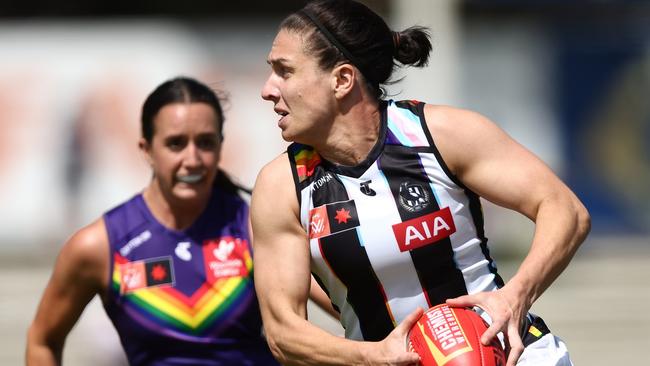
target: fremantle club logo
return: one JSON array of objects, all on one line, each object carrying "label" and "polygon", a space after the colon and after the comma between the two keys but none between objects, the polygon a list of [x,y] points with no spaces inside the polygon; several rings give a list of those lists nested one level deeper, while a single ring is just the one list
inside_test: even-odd
[{"label": "fremantle club logo", "polygon": [[428,206],[430,201],[430,196],[428,191],[422,187],[422,185],[405,181],[400,184],[399,191],[399,204],[405,209],[410,212],[416,212],[420,211]]}]

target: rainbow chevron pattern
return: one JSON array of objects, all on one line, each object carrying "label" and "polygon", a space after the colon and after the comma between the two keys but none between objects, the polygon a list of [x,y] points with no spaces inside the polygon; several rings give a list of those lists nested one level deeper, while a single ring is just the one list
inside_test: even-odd
[{"label": "rainbow chevron pattern", "polygon": [[199,335],[216,323],[223,323],[222,317],[234,309],[240,307],[242,302],[247,302],[252,292],[252,258],[249,250],[244,250],[243,259],[249,275],[244,277],[239,276],[217,279],[214,283],[204,282],[190,297],[183,294],[170,285],[163,285],[155,287],[146,287],[120,295],[121,281],[121,265],[130,262],[118,253],[114,253],[114,267],[111,287],[116,297],[120,296],[125,306],[134,310],[139,316],[191,335]]}]

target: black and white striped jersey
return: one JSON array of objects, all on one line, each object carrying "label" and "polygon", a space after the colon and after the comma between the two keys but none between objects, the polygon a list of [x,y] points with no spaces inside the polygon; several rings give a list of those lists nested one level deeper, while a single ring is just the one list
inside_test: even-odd
[{"label": "black and white striped jersey", "polygon": [[381,104],[382,113],[379,139],[364,162],[354,167],[338,166],[321,158],[311,147],[294,143],[288,150],[300,205],[301,222],[309,236],[312,272],[341,314],[341,321],[348,339],[376,341],[385,338],[391,330],[418,306],[426,309],[447,299],[470,293],[493,290],[504,285],[488,252],[479,197],[467,188],[449,171],[435,145],[424,118],[424,103],[413,101],[386,101]]}]

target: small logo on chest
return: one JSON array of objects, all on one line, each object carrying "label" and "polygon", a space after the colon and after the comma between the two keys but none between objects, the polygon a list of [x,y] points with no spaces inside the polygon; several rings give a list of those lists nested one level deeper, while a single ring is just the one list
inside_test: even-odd
[{"label": "small logo on chest", "polygon": [[314,239],[323,237],[358,227],[360,224],[354,200],[350,200],[326,204],[312,209],[309,211],[309,235],[310,239]]},{"label": "small logo on chest", "polygon": [[369,181],[361,182],[360,185],[360,191],[364,194],[368,196],[375,196],[376,194],[376,192],[371,188],[370,187],[370,183],[373,181],[371,180],[367,180]]},{"label": "small logo on chest", "polygon": [[176,247],[174,251],[177,257],[184,261],[189,261],[192,259],[192,255],[189,249],[192,243],[188,242],[178,242]]},{"label": "small logo on chest", "polygon": [[119,264],[120,272],[120,293],[125,294],[144,288],[165,285],[174,285],[172,257],[162,257]]},{"label": "small logo on chest", "polygon": [[410,212],[415,212],[420,211],[428,206],[430,202],[430,197],[429,193],[422,185],[413,183],[407,181],[401,183],[399,189],[399,203],[404,209]]},{"label": "small logo on chest", "polygon": [[249,274],[246,261],[249,256],[248,245],[247,240],[229,236],[204,241],[203,248],[203,252],[205,263],[206,278],[208,282],[215,283],[221,279],[235,277],[245,277]]}]

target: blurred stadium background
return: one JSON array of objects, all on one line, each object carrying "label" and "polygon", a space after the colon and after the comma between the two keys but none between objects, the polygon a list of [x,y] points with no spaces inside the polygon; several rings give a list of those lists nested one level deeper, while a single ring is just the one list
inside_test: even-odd
[{"label": "blurred stadium background", "polygon": [[[142,188],[151,174],[137,150],[140,105],[149,91],[164,80],[180,74],[196,77],[228,94],[223,166],[244,184],[251,186],[260,167],[286,147],[277,130],[271,105],[258,96],[269,70],[265,59],[281,17],[303,5],[303,1],[260,1],[220,2],[207,0],[90,2],[86,1],[5,0],[0,3],[0,239],[0,365],[22,365],[26,331],[61,244],[75,230]],[[432,28],[435,47],[430,67],[399,72],[405,79],[388,90],[394,99],[415,99],[473,109],[491,118],[521,143],[540,156],[567,182],[589,208],[593,219],[592,233],[568,269],[533,307],[568,344],[576,365],[638,365],[647,363],[650,317],[644,309],[650,301],[650,36],[650,2],[642,0],[366,0],[366,4],[383,15],[396,30],[418,23]],[[68,339],[64,357],[65,365],[120,365],[125,362],[117,338],[98,301],[94,300]],[[487,232],[495,256],[506,279],[516,270],[517,262],[527,251],[534,226],[525,219],[486,202]],[[335,333],[341,332],[337,325],[310,307],[311,319]]]}]

